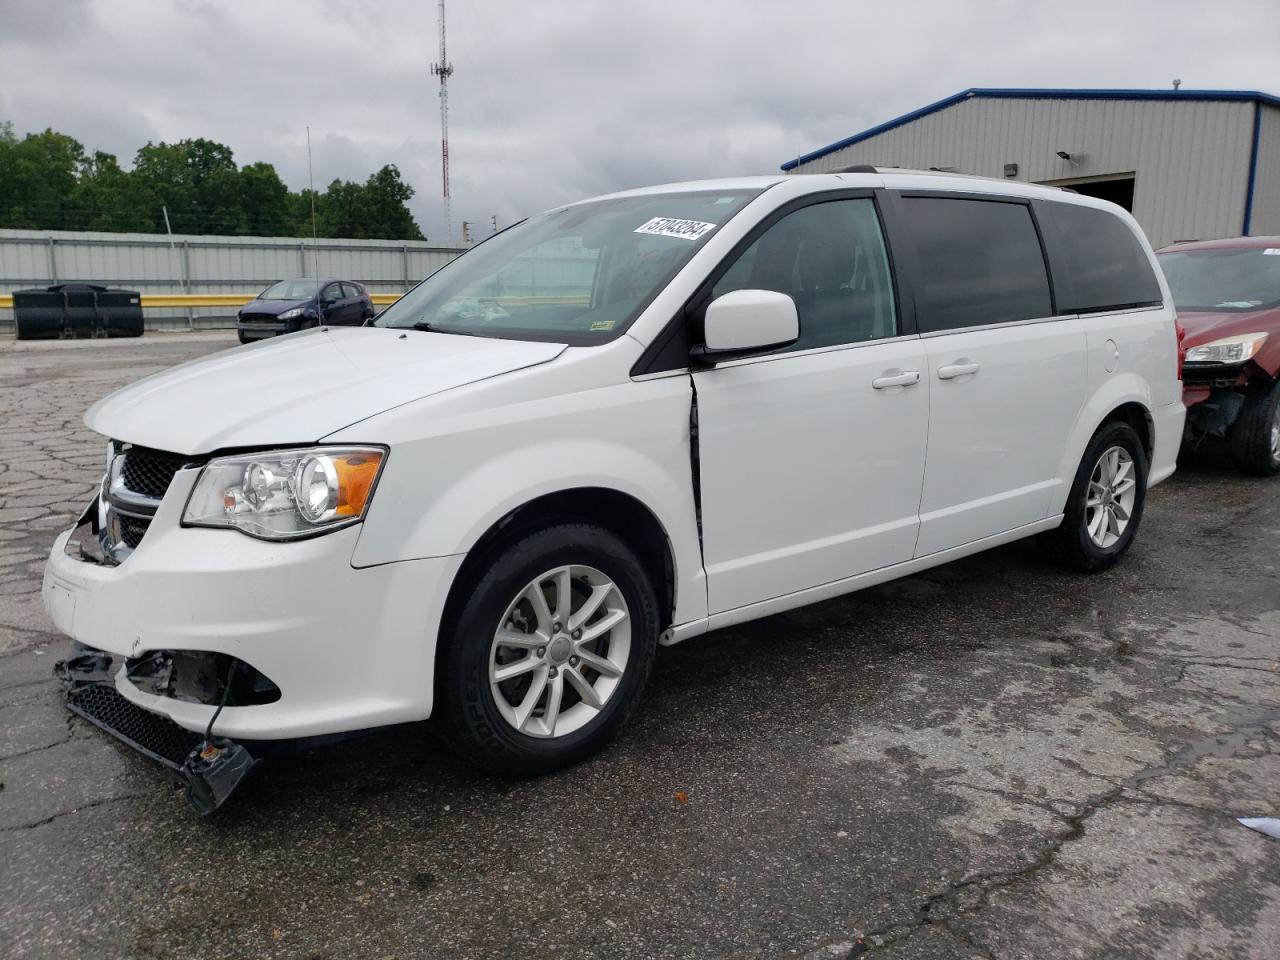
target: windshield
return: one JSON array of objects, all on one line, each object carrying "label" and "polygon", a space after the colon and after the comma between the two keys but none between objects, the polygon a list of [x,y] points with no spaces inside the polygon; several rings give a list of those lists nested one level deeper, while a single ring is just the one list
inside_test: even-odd
[{"label": "windshield", "polygon": [[760,192],[733,191],[656,194],[595,201],[563,208],[530,219],[489,239],[443,267],[386,310],[374,325],[395,328],[416,327],[443,332],[588,345],[609,340],[623,331],[712,234]]},{"label": "windshield", "polygon": [[1161,253],[1158,259],[1166,276],[1175,305],[1180,310],[1229,311],[1245,311],[1269,308],[1280,304],[1280,248],[1224,248]]},{"label": "windshield", "polygon": [[270,287],[259,296],[259,300],[308,300],[315,297],[320,281],[303,279],[293,279],[279,282]]}]

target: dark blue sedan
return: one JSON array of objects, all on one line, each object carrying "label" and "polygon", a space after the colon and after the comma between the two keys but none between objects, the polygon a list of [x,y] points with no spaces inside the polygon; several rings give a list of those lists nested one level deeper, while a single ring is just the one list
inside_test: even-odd
[{"label": "dark blue sedan", "polygon": [[237,333],[242,343],[325,324],[330,325],[360,325],[376,312],[366,288],[353,281],[330,278],[320,279],[300,278],[281,281],[266,289],[255,299],[240,309],[237,319]]}]

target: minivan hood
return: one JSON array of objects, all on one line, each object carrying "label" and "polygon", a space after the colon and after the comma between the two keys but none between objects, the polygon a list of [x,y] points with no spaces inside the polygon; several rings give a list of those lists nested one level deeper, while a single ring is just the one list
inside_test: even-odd
[{"label": "minivan hood", "polygon": [[1280,325],[1280,309],[1244,311],[1179,311],[1177,317],[1186,332],[1184,346],[1189,348],[1227,337],[1258,332],[1275,332],[1276,327]]},{"label": "minivan hood", "polygon": [[87,426],[105,437],[187,455],[204,454],[227,448],[309,443],[390,408],[446,390],[552,360],[564,350],[564,345],[368,327],[318,328],[217,353],[144,378],[98,401],[84,417]]}]

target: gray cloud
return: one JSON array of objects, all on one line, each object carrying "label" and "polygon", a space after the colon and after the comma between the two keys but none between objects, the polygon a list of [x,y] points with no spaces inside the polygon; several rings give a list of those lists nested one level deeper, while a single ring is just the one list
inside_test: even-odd
[{"label": "gray cloud", "polygon": [[[467,2],[449,8],[453,221],[511,220],[557,203],[600,192],[674,179],[775,171],[779,162],[969,86],[1166,86],[1177,76],[1189,87],[1274,88],[1280,72],[1280,6],[1269,0],[1214,4],[1175,0],[1118,4],[1110,0],[1081,0],[1067,7],[1004,0],[980,6],[928,0],[896,5],[813,0],[797,6],[715,0],[621,4],[567,0]],[[193,0],[4,0],[0,12],[0,114],[22,132],[51,126],[128,160],[144,140],[207,136],[231,145],[240,163],[269,160],[295,189],[307,183],[305,127],[311,126],[316,183],[362,178],[384,163],[395,162],[419,193],[411,205],[427,233],[442,238],[437,87],[427,68],[437,56],[435,5],[417,0],[210,3]]]}]

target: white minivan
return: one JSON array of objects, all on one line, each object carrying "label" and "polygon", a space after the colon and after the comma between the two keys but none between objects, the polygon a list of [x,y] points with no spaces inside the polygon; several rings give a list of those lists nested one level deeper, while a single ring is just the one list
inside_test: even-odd
[{"label": "white minivan", "polygon": [[207,808],[252,764],[253,742],[310,737],[434,717],[464,755],[511,774],[539,772],[583,758],[616,734],[641,694],[658,646],[860,589],[1034,534],[1066,565],[1092,572],[1114,564],[1135,537],[1147,489],[1173,472],[1184,420],[1173,307],[1151,251],[1134,219],[1116,206],[1066,191],[970,177],[861,168],[841,174],[707,181],[634,190],[557,208],[500,232],[441,269],[363,328],[319,328],[214,355],[138,381],[94,405],[85,423],[109,440],[105,480],[77,527],[56,539],[42,593],[52,620],[78,643],[63,669],[71,708],[178,770]]}]

